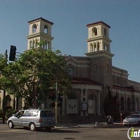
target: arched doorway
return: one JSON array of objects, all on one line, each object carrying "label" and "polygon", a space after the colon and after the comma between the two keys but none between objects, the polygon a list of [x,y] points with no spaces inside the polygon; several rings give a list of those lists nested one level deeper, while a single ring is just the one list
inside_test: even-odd
[{"label": "arched doorway", "polygon": [[139,111],[139,101],[137,97],[136,100],[135,111]]},{"label": "arched doorway", "polygon": [[127,111],[131,111],[130,104],[130,98],[128,96],[127,101]]},{"label": "arched doorway", "polygon": [[121,111],[124,111],[124,99],[125,98],[121,97]]},{"label": "arched doorway", "polygon": [[88,114],[91,115],[95,115],[95,107],[96,109],[95,104],[95,96],[93,95],[89,95],[88,98]]},{"label": "arched doorway", "polygon": [[78,113],[78,104],[77,97],[75,93],[70,93],[72,94],[68,94],[67,97],[67,110],[66,108],[67,115],[77,115]]}]

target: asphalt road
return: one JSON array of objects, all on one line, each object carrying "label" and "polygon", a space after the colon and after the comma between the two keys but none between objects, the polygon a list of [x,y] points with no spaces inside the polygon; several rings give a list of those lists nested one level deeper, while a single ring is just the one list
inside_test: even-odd
[{"label": "asphalt road", "polygon": [[[0,124],[0,140],[128,140],[127,135],[127,129],[128,131],[129,127],[107,127],[94,127],[90,125],[84,126],[85,125],[79,126],[69,126],[67,127],[65,126],[53,128],[51,132],[46,132],[46,130],[30,131],[30,130],[19,127],[15,127],[14,129],[9,129],[7,125],[5,124]],[[137,139],[139,139],[138,137]]]}]

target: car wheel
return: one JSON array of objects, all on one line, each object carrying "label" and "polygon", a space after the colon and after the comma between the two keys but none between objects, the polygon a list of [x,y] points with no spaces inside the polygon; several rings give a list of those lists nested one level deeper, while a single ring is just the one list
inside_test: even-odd
[{"label": "car wheel", "polygon": [[10,129],[14,128],[14,125],[12,121],[10,121],[9,120],[8,125]]},{"label": "car wheel", "polygon": [[36,127],[34,123],[31,123],[29,127],[31,131],[35,131],[36,129]]}]

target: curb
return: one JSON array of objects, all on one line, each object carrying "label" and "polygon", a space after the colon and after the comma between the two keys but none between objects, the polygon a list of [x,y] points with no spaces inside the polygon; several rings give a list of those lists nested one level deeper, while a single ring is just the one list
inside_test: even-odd
[{"label": "curb", "polygon": [[119,128],[124,127],[122,123],[106,124],[108,123],[100,123],[96,124],[58,124],[54,127],[57,128],[61,128],[59,129],[64,128]]}]

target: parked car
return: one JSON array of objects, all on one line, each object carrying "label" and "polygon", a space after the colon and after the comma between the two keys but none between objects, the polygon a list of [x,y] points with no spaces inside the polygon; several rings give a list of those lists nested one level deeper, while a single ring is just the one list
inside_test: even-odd
[{"label": "parked car", "polygon": [[35,109],[29,109],[27,110],[21,110],[15,114],[7,120],[7,123],[10,129],[13,128],[15,127],[13,126],[19,126],[31,128],[29,129],[33,131],[36,130],[36,128],[46,128],[49,132],[51,129],[51,128],[55,126],[55,119],[54,115],[51,111],[47,110]]},{"label": "parked car", "polygon": [[129,116],[128,116],[124,119],[123,120],[123,125],[140,125],[140,114],[133,114]]}]

